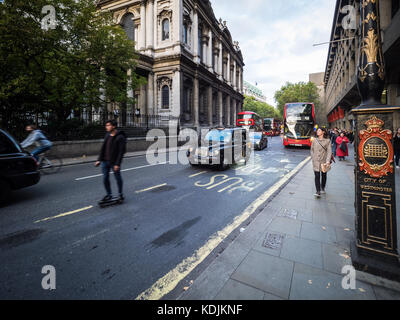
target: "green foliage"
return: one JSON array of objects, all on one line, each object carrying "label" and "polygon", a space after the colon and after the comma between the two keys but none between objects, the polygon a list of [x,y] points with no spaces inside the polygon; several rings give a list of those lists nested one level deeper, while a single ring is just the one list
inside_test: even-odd
[{"label": "green foliage", "polygon": [[[61,125],[71,114],[84,108],[92,110],[105,107],[107,103],[115,102],[124,105],[133,103],[132,98],[127,97],[127,86],[133,90],[143,81],[134,71],[136,67],[136,56],[133,42],[129,40],[121,27],[114,24],[112,14],[108,12],[99,12],[94,0],[37,0],[33,1],[17,0],[5,0],[0,6],[0,68],[0,125],[11,131],[19,131],[24,123],[15,119],[30,114],[46,116],[52,115],[47,120],[54,126]],[[52,5],[55,9],[57,23],[55,28],[46,30],[41,27],[41,21],[45,16],[41,9],[46,5]],[[104,89],[106,96],[101,94],[100,88]],[[133,70],[129,75],[127,70]]]},{"label": "green foliage", "polygon": [[281,89],[275,92],[274,98],[277,103],[277,107],[279,111],[283,116],[284,112],[284,108],[286,103],[297,102],[313,102],[315,107],[316,112],[318,112],[320,108],[319,94],[317,86],[311,82],[306,83],[304,82],[294,83],[287,82]]},{"label": "green foliage", "polygon": [[276,118],[280,119],[281,117],[278,110],[274,107],[266,103],[258,101],[254,97],[246,96],[245,94],[243,109],[245,111],[251,111],[257,113],[260,117],[265,118]]}]

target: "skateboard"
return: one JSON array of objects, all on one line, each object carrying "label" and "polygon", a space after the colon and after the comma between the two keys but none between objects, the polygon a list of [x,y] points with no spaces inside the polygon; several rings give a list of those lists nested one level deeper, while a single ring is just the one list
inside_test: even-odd
[{"label": "skateboard", "polygon": [[99,206],[102,208],[110,206],[117,204],[122,204],[123,202],[123,200],[118,199],[120,198],[115,197],[107,201],[102,201],[102,200],[98,202]]}]

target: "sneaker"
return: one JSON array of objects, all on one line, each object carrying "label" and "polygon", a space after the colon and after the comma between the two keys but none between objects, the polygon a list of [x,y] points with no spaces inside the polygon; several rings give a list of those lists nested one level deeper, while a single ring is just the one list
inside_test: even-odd
[{"label": "sneaker", "polygon": [[396,166],[397,170],[398,168],[399,170],[400,166]]},{"label": "sneaker", "polygon": [[119,194],[118,199],[119,201],[123,201],[124,199],[124,198],[123,194]]},{"label": "sneaker", "polygon": [[313,195],[318,198],[320,197],[320,192],[317,192]]},{"label": "sneaker", "polygon": [[112,197],[111,195],[107,195],[104,197],[103,198],[101,201],[104,202],[109,201],[113,198]]},{"label": "sneaker", "polygon": [[325,190],[321,190],[320,194],[321,193],[322,194],[326,194]]}]

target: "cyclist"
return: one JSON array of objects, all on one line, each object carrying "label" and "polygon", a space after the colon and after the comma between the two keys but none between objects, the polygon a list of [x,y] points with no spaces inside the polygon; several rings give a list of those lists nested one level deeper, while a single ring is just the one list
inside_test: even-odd
[{"label": "cyclist", "polygon": [[26,130],[29,134],[27,138],[20,144],[24,148],[28,147],[34,144],[36,145],[36,148],[31,153],[38,163],[39,159],[39,154],[41,154],[51,149],[52,145],[52,144],[46,137],[42,132],[41,130],[37,129],[36,125],[32,124],[30,124],[26,126]]}]

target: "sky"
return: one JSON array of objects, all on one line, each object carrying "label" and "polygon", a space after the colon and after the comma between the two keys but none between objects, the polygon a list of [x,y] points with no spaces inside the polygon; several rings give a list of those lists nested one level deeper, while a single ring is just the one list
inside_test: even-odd
[{"label": "sky", "polygon": [[332,0],[227,0],[211,0],[216,19],[225,21],[234,41],[239,41],[245,65],[244,70],[244,80],[253,84],[258,83],[257,87],[262,90],[269,104],[276,106],[274,98],[275,91],[279,90],[287,81],[295,83],[301,81],[308,82],[309,73],[324,72],[326,64],[329,45],[323,45],[314,47],[313,44],[329,41],[336,1]]}]

